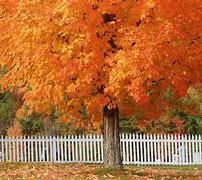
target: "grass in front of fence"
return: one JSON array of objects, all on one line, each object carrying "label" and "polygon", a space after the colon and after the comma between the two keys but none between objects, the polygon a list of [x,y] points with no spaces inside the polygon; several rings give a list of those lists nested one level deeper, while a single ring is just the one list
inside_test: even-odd
[{"label": "grass in front of fence", "polygon": [[147,180],[154,179],[154,180],[167,179],[187,180],[193,179],[200,180],[202,176],[202,166],[128,166],[124,166],[124,171],[119,171],[115,169],[106,168],[102,165],[88,164],[59,164],[25,163],[0,163],[0,179],[50,179],[48,180],[55,179],[64,179],[81,180],[79,179],[86,180],[106,180],[110,179],[119,180],[143,179]]}]

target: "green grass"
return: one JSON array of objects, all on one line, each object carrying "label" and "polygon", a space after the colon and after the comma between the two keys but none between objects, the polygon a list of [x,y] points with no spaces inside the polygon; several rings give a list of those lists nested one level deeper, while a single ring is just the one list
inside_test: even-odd
[{"label": "green grass", "polygon": [[129,165],[124,167],[137,168],[143,168],[141,167],[148,168],[155,168],[160,169],[158,168],[169,169],[174,169],[183,170],[187,170],[196,169],[194,168],[201,169],[202,171],[202,165],[184,165],[180,166],[172,165],[149,165],[151,166],[146,165],[142,166],[138,165]]}]

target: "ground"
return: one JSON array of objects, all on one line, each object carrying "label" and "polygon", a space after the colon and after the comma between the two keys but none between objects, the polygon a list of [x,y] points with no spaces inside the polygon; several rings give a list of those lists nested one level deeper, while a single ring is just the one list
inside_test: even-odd
[{"label": "ground", "polygon": [[133,179],[146,180],[165,180],[172,179],[181,180],[179,179],[186,180],[202,180],[202,166],[183,166],[179,167],[175,166],[124,166],[124,171],[120,172],[116,170],[104,168],[103,165],[97,165],[75,164],[47,164],[25,163],[0,163],[0,179],[41,179],[45,180],[58,179],[81,180],[107,180],[111,179],[120,180],[129,180]]}]

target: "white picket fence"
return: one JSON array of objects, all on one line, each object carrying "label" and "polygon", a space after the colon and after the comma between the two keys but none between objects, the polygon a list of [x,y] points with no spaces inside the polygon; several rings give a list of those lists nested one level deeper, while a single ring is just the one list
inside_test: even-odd
[{"label": "white picket fence", "polygon": [[[11,138],[5,137],[1,137],[0,142],[0,161],[3,162],[7,161],[12,162],[44,162],[67,163],[77,162],[88,163],[103,163],[103,136],[94,134],[95,135],[77,135],[55,136],[42,136],[20,137]],[[185,165],[202,164],[202,140],[200,135],[183,135],[163,134],[159,135],[131,134],[121,134],[121,146],[123,159],[123,163],[126,164],[153,165]]]}]

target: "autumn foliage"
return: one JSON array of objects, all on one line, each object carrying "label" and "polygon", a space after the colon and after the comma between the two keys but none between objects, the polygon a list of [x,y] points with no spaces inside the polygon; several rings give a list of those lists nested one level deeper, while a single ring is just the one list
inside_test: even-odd
[{"label": "autumn foliage", "polygon": [[[50,113],[53,105],[62,113],[61,119],[68,120],[74,117],[81,120],[80,125],[85,125],[80,112],[81,107],[86,107],[92,121],[96,124],[102,119],[102,109],[106,104],[109,108],[118,107],[124,114],[133,114],[139,107],[145,114],[145,119],[155,117],[170,104],[160,98],[168,87],[172,88],[177,96],[185,96],[188,86],[202,82],[202,5],[201,0],[108,0],[103,1],[95,0],[71,0],[67,1],[55,0],[37,1],[9,0],[0,0],[0,64],[2,69],[5,68],[9,71],[1,77],[0,81],[3,90],[8,87],[12,89],[17,86],[19,93],[23,95],[24,105],[29,107],[30,113],[34,111]],[[22,114],[22,108],[18,114]]]}]

